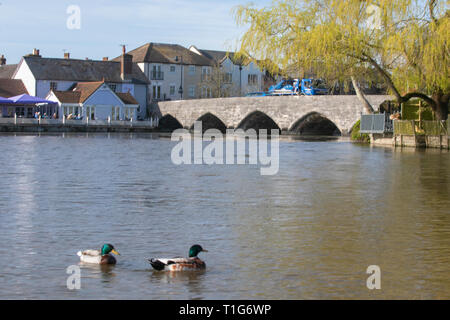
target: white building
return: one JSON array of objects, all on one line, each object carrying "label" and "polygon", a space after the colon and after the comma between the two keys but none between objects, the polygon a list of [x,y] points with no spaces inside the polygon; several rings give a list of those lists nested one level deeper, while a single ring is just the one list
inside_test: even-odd
[{"label": "white building", "polygon": [[71,59],[67,52],[63,59],[55,58],[44,58],[39,55],[39,50],[34,49],[33,54],[22,57],[22,58],[12,76],[13,79],[21,79],[30,95],[45,98],[51,90],[56,91],[70,91],[74,89],[79,82],[95,82],[104,81],[115,93],[130,93],[139,104],[136,117],[140,118],[145,118],[147,114],[147,101],[149,80],[137,65],[132,62],[132,57],[128,55],[124,51],[117,61],[109,61],[105,57],[103,61]]},{"label": "white building", "polygon": [[139,104],[130,93],[117,93],[111,90],[110,86],[103,82],[90,82],[78,83],[74,89],[69,91],[63,91],[51,90],[45,98],[50,101],[54,101],[58,103],[58,119],[67,118],[97,120],[123,120],[127,121],[131,120],[136,121]]},{"label": "white building", "polygon": [[[133,64],[135,62],[151,82],[149,89],[149,94],[152,101],[167,100],[192,99],[201,98],[201,88],[199,85],[203,69],[212,67],[213,63],[210,59],[197,54],[177,44],[149,43],[128,52],[132,57]],[[116,57],[113,61],[119,61],[120,57]]]},{"label": "white building", "polygon": [[224,78],[229,84],[231,95],[229,96],[243,96],[251,92],[255,92],[264,91],[266,86],[266,72],[262,70],[253,62],[242,59],[237,59],[234,53],[230,53],[225,51],[220,51],[199,49],[192,45],[189,50],[200,56],[204,57],[212,61],[215,68],[220,67]]}]

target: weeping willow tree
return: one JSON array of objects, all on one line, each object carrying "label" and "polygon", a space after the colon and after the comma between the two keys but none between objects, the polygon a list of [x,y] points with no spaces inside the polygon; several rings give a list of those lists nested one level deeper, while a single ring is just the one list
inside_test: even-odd
[{"label": "weeping willow tree", "polygon": [[368,83],[378,79],[382,80],[398,103],[405,102],[412,98],[422,98],[435,112],[437,119],[447,120],[450,88],[449,81],[449,57],[450,15],[445,1],[421,0],[382,0],[374,1],[352,0],[274,0],[270,7],[258,8],[251,4],[236,7],[234,12],[237,24],[249,27],[240,40],[238,50],[240,54],[262,61],[272,61],[263,67],[270,71],[274,68],[287,69],[293,66],[299,70],[313,70],[314,74],[330,82],[352,80],[353,84],[364,79]]}]

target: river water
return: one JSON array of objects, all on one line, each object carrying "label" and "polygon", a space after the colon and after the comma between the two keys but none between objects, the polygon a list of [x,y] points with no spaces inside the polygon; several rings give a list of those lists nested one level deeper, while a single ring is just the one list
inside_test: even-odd
[{"label": "river water", "polygon": [[[381,148],[355,144],[344,139],[325,141],[302,141],[284,138],[280,143],[280,165],[278,175],[262,176],[258,165],[173,165],[170,155],[175,143],[158,135],[114,134],[60,135],[0,135],[0,299],[344,299],[450,299],[450,156],[449,151]],[[99,249],[103,243],[112,243],[121,254],[115,267],[107,268],[81,266],[81,290],[67,289],[67,267],[80,263],[76,252],[81,249]],[[207,264],[206,271],[171,274],[152,271],[146,258],[187,255],[189,246],[197,242],[210,251],[199,255]],[[378,265],[381,271],[381,289],[369,290],[366,285],[368,265]]]}]

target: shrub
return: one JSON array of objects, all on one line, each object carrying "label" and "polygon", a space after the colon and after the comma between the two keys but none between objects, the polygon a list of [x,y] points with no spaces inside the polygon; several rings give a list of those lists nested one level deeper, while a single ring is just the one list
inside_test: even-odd
[{"label": "shrub", "polygon": [[370,138],[368,134],[361,134],[360,131],[360,120],[358,120],[355,124],[352,129],[351,136],[351,140],[359,142],[366,142],[366,143],[370,142]]}]

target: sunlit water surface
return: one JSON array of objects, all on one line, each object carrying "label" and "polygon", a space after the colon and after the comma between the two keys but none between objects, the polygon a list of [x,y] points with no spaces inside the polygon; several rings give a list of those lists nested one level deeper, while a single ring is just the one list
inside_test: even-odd
[{"label": "sunlit water surface", "polygon": [[[276,176],[262,176],[258,165],[173,165],[170,157],[174,142],[156,135],[83,134],[79,135],[1,135],[0,141],[0,299],[317,299],[364,298],[450,299],[450,155],[447,151],[381,148],[371,148],[343,140],[307,142],[287,139],[280,142],[280,169]],[[81,266],[81,290],[68,290],[66,267],[79,264],[76,252],[81,249],[98,248],[109,241],[121,252],[116,266],[108,268]],[[151,257],[187,255],[189,245],[199,243],[210,252],[199,255],[206,261],[207,269],[203,272],[170,274],[152,271],[146,259]],[[370,264],[381,267],[381,290],[368,290],[366,269]]]}]

